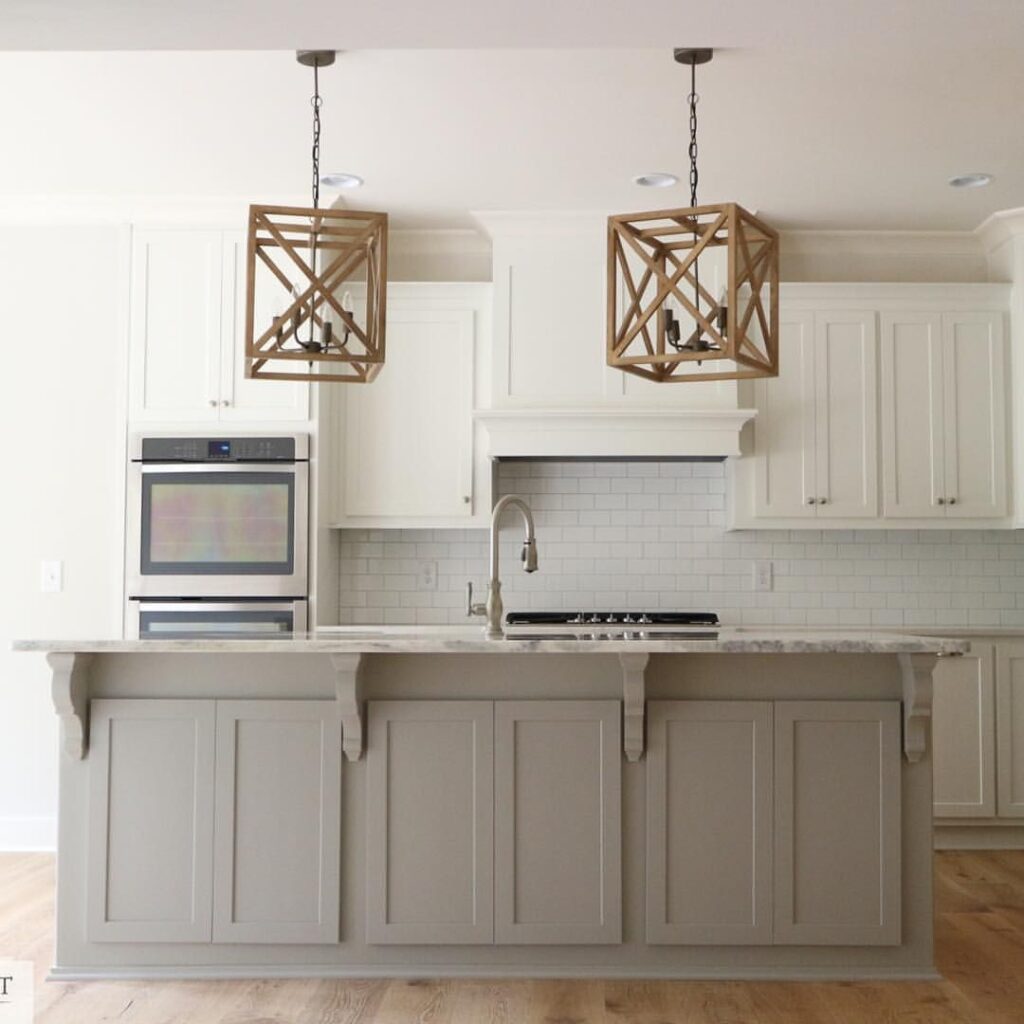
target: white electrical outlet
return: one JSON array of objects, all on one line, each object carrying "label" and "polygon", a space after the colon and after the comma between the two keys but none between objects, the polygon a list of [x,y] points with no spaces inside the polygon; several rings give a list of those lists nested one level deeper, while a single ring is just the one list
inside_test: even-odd
[{"label": "white electrical outlet", "polygon": [[754,590],[764,592],[773,590],[773,563],[770,561],[757,561],[754,563],[753,582]]},{"label": "white electrical outlet", "polygon": [[40,592],[55,593],[62,591],[63,585],[63,579],[62,562],[58,560],[43,560],[40,564]]},{"label": "white electrical outlet", "polygon": [[438,584],[438,566],[436,561],[424,561],[420,563],[418,575],[420,589],[425,590],[437,590]]}]

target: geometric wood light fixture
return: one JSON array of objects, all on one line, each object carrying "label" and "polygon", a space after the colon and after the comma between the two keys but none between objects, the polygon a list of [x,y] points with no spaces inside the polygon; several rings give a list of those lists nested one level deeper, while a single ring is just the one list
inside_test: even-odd
[{"label": "geometric wood light fixture", "polygon": [[616,216],[608,218],[606,364],[653,381],[674,382],[776,376],[778,372],[779,234],[738,204],[697,205],[697,164],[695,67],[713,57],[711,49],[675,49],[674,59],[691,67],[690,118],[690,207]]},{"label": "geometric wood light fixture", "polygon": [[374,380],[385,360],[385,337],[388,217],[385,213],[319,208],[320,97],[318,83],[318,68],[334,63],[335,51],[298,51],[297,60],[314,70],[312,208],[250,205],[248,232],[245,343],[246,377],[267,379],[331,381],[364,383]]}]

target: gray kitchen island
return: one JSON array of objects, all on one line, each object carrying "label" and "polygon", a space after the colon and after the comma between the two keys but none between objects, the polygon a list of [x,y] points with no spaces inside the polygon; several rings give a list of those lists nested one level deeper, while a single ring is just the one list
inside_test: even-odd
[{"label": "gray kitchen island", "polygon": [[714,639],[485,639],[475,628],[331,629],[286,640],[22,641],[16,649],[46,653],[62,729],[55,978],[326,976],[549,976],[757,978],[932,978],[931,673],[938,657],[964,654],[966,642],[887,634],[722,628]]}]

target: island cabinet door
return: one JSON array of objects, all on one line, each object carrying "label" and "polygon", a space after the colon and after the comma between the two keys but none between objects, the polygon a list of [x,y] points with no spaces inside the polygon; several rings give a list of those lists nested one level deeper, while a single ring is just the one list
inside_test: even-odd
[{"label": "island cabinet door", "polygon": [[650,944],[771,944],[771,908],[772,704],[765,702],[727,701],[653,701],[648,703],[646,939]]},{"label": "island cabinet door", "polygon": [[775,703],[775,878],[774,941],[778,944],[825,945],[898,945],[901,940],[901,825],[900,702],[810,701]]},{"label": "island cabinet door", "polygon": [[997,752],[998,794],[997,809],[999,817],[1018,818],[1024,817],[1024,643],[999,643],[997,647],[997,719],[998,723]]},{"label": "island cabinet door", "polygon": [[995,673],[995,644],[971,642],[971,652],[961,657],[940,658],[933,673],[934,699],[932,719],[934,790],[934,814],[939,817],[990,817],[996,814]]},{"label": "island cabinet door", "polygon": [[381,701],[368,704],[367,789],[367,941],[372,944],[489,944],[493,942],[493,703],[485,701]]},{"label": "island cabinet door", "polygon": [[94,942],[210,942],[211,932],[215,702],[209,701],[136,699],[98,699],[91,702],[91,748],[89,756],[90,803],[88,853],[87,937]]},{"label": "island cabinet door", "polygon": [[339,863],[341,780],[341,727],[335,701],[246,700],[217,702],[217,758],[216,777],[213,941],[245,943],[335,943],[339,938]]},{"label": "island cabinet door", "polygon": [[496,944],[580,944],[621,942],[621,777],[620,704],[616,701],[538,701],[500,701],[495,704],[495,936]]}]

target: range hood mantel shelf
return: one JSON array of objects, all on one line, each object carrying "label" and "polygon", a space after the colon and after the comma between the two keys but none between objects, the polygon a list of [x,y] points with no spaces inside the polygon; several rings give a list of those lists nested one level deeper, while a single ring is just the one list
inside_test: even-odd
[{"label": "range hood mantel shelf", "polygon": [[478,409],[474,417],[487,430],[491,457],[642,458],[723,458],[740,455],[740,431],[757,414],[755,409],[582,408],[521,408]]}]

